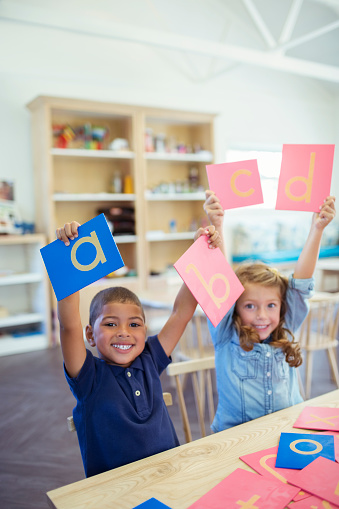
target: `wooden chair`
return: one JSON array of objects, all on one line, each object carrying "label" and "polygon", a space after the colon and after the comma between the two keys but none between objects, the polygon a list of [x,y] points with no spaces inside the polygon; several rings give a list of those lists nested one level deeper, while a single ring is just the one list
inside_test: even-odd
[{"label": "wooden chair", "polygon": [[215,413],[214,408],[212,376],[215,370],[215,360],[214,356],[172,363],[165,369],[168,375],[175,378],[179,406],[182,418],[183,428],[185,434],[186,442],[192,441],[192,435],[185,398],[183,386],[183,375],[191,377],[196,407],[196,411],[202,437],[206,436],[205,420],[206,408],[206,400],[207,402],[209,421],[212,422]]},{"label": "wooden chair", "polygon": [[[163,394],[163,398],[166,405],[167,406],[171,406],[173,403],[172,394],[168,392],[164,392]],[[69,431],[72,432],[76,430],[75,424],[74,423],[73,416],[69,416],[68,418],[67,416],[67,426]]]},{"label": "wooden chair", "polygon": [[312,378],[313,358],[313,353],[322,350],[326,350],[328,357],[333,379],[339,389],[339,374],[336,356],[336,348],[338,344],[337,338],[339,321],[339,293],[327,293],[321,292],[310,299],[310,310],[308,315],[303,323],[299,332],[296,336],[302,349],[305,353],[305,395],[306,399],[310,399]]}]

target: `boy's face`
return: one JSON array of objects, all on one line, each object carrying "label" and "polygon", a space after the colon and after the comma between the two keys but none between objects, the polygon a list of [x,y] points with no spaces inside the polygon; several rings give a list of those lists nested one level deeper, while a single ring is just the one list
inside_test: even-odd
[{"label": "boy's face", "polygon": [[100,358],[111,364],[119,365],[127,368],[144,349],[146,336],[146,327],[140,307],[131,303],[124,303],[112,302],[103,306],[101,313],[96,320],[93,326],[87,325],[86,330],[86,338],[91,346],[96,346]]},{"label": "boy's face", "polygon": [[275,287],[267,287],[257,284],[249,284],[244,285],[245,290],[239,298],[236,304],[236,310],[241,320],[242,325],[246,325],[252,327],[259,335],[261,341],[265,340],[277,327],[280,321],[281,298],[279,289]]}]

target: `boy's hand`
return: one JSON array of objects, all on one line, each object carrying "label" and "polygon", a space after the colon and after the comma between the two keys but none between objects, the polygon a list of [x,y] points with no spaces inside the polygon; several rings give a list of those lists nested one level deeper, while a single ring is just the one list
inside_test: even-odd
[{"label": "boy's hand", "polygon": [[215,226],[211,225],[205,228],[199,228],[196,233],[194,237],[194,241],[196,241],[200,236],[204,235],[208,237],[208,247],[211,249],[215,249],[216,247],[220,247],[222,242],[219,234],[217,230],[216,232]]},{"label": "boy's hand", "polygon": [[69,239],[72,240],[78,237],[78,228],[80,225],[78,222],[74,221],[70,222],[72,223],[66,223],[63,228],[62,226],[61,228],[57,228],[56,233],[56,238],[64,242],[66,246],[70,245]]},{"label": "boy's hand", "polygon": [[206,199],[203,206],[204,210],[208,217],[211,224],[218,228],[222,228],[223,223],[224,211],[220,203],[220,201],[213,191],[207,189],[205,192]]},{"label": "boy's hand", "polygon": [[322,230],[333,220],[336,214],[335,205],[335,196],[328,196],[324,202],[320,207],[320,212],[313,215],[313,223],[316,228]]}]

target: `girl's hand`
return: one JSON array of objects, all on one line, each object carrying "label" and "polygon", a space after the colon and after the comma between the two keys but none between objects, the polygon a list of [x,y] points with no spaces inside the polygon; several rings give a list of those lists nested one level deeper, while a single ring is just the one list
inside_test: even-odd
[{"label": "girl's hand", "polygon": [[313,218],[313,222],[316,228],[321,230],[325,228],[334,218],[336,214],[335,205],[335,196],[328,196],[320,207],[320,212],[314,214]]},{"label": "girl's hand", "polygon": [[199,228],[196,233],[194,237],[194,241],[196,241],[200,236],[204,235],[208,237],[208,246],[210,249],[214,249],[221,246],[222,241],[218,232],[213,225],[211,225],[205,228]]},{"label": "girl's hand", "polygon": [[204,210],[208,217],[211,224],[218,228],[222,228],[223,223],[224,211],[220,203],[220,201],[213,191],[207,189],[205,192],[206,199],[203,206]]},{"label": "girl's hand", "polygon": [[78,237],[78,228],[80,225],[78,222],[74,221],[70,222],[72,223],[67,223],[63,226],[65,227],[57,228],[56,233],[56,238],[64,242],[66,246],[70,245],[69,239],[72,240]]}]

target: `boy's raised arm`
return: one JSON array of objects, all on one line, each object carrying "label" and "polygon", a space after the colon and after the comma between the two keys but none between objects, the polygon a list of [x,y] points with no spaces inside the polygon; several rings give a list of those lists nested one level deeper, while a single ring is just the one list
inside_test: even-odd
[{"label": "boy's raised arm", "polygon": [[296,265],[293,276],[296,279],[307,279],[312,277],[314,272],[319,255],[321,241],[324,228],[332,221],[336,214],[335,207],[335,197],[329,195],[320,208],[319,213],[314,213],[312,219],[310,231]]},{"label": "boy's raised arm", "polygon": [[210,190],[206,190],[205,195],[206,197],[203,208],[212,226],[214,226],[220,237],[220,248],[226,258],[226,250],[224,238],[223,224],[224,218],[224,211],[220,203],[220,201],[214,192]]},{"label": "boy's raised arm", "polygon": [[[181,337],[188,323],[193,316],[198,302],[184,283],[180,289],[175,300],[171,314],[168,320],[158,335],[159,340],[168,357],[170,356]],[[210,226],[205,229],[201,228],[197,231],[194,240],[196,240],[202,235],[207,235],[210,248],[220,247],[220,237],[214,226]]]},{"label": "boy's raised arm", "polygon": [[[60,336],[61,346],[65,365],[68,375],[73,378],[78,375],[85,360],[86,356],[86,349],[84,341],[82,324],[81,323],[79,307],[79,291],[59,301],[57,306],[58,312],[58,317],[60,325]],[[65,245],[69,245],[69,239],[77,238],[77,230],[79,223],[73,222],[67,224],[62,228],[57,228],[57,238],[65,243]]]}]

